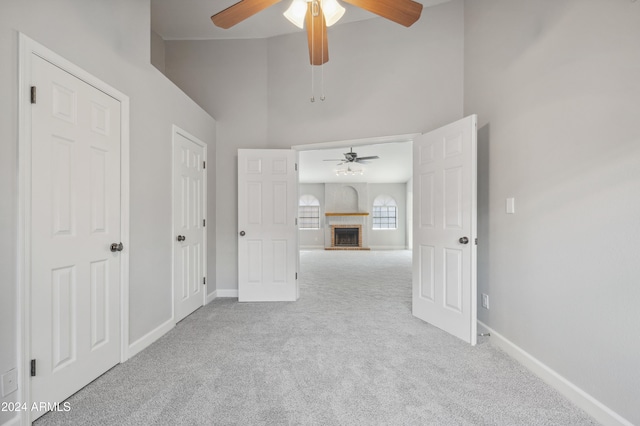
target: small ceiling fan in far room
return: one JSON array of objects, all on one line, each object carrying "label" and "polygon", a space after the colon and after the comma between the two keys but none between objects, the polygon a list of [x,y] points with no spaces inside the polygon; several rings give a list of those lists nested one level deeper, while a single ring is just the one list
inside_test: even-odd
[{"label": "small ceiling fan in far room", "polygon": [[[291,5],[283,15],[302,30],[306,24],[310,58],[311,65],[322,65],[328,61],[327,26],[331,26],[341,18],[346,10],[335,0],[292,0]],[[419,19],[423,8],[422,4],[412,0],[341,0],[347,3],[361,8],[404,26],[409,27]],[[222,11],[213,15],[211,19],[216,26],[227,29],[263,10],[281,1],[282,0],[242,0]]]},{"label": "small ceiling fan in far room", "polygon": [[339,161],[338,165],[346,164],[351,163],[358,163],[367,164],[370,160],[379,159],[379,156],[374,156],[358,157],[357,153],[353,152],[353,148],[351,148],[350,152],[344,153],[344,159],[326,159],[322,161]]}]

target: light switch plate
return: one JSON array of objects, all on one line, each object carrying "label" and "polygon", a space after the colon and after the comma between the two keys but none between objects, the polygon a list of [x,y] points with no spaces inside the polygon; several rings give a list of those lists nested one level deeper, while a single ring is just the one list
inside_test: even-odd
[{"label": "light switch plate", "polygon": [[509,214],[514,214],[515,212],[515,199],[511,197],[506,199],[506,213]]},{"label": "light switch plate", "polygon": [[488,295],[483,293],[481,296],[482,300],[481,298],[482,307],[488,310],[489,308],[489,297]]}]

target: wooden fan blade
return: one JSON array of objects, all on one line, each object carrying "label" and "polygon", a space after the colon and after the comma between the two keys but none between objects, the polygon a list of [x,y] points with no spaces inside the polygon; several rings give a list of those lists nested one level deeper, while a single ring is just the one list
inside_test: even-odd
[{"label": "wooden fan blade", "polygon": [[329,60],[328,51],[328,43],[326,22],[319,1],[315,0],[308,3],[308,8],[305,22],[308,38],[310,61],[312,65],[321,65]]},{"label": "wooden fan blade", "polygon": [[213,15],[211,19],[216,26],[227,29],[263,10],[281,1],[282,0],[242,0],[237,3],[218,13]]},{"label": "wooden fan blade", "polygon": [[356,158],[356,161],[370,160],[375,159],[379,159],[379,156],[369,156],[365,157],[360,157]]},{"label": "wooden fan blade", "polygon": [[397,23],[409,27],[420,18],[423,5],[412,0],[344,0],[345,2],[361,8]]}]

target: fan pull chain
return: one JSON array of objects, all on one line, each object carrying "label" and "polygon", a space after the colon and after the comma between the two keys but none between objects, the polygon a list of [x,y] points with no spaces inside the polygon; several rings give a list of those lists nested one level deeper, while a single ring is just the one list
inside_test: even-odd
[{"label": "fan pull chain", "polygon": [[314,89],[314,69],[312,64],[311,66],[311,95],[310,100],[311,102],[315,102]]}]

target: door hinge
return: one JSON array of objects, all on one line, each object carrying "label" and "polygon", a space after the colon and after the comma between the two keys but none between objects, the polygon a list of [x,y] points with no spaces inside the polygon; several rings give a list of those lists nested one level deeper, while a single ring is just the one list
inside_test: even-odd
[{"label": "door hinge", "polygon": [[206,285],[206,277],[203,277],[203,285]]},{"label": "door hinge", "polygon": [[295,218],[295,224],[297,227],[298,223],[298,218]]},{"label": "door hinge", "polygon": [[30,373],[31,377],[35,377],[36,375],[36,360],[32,358],[30,368]]},{"label": "door hinge", "polygon": [[475,245],[478,245],[478,238],[475,238]]},{"label": "door hinge", "polygon": [[206,161],[203,161],[203,169],[206,169]]},{"label": "door hinge", "polygon": [[36,86],[31,86],[30,89],[30,100],[31,104],[36,104]]},{"label": "door hinge", "polygon": [[295,163],[295,171],[298,171],[298,165],[299,164]]},{"label": "door hinge", "polygon": [[206,227],[206,219],[203,219],[203,227]]},{"label": "door hinge", "polygon": [[296,281],[298,278],[298,274],[296,271],[295,277]]}]

